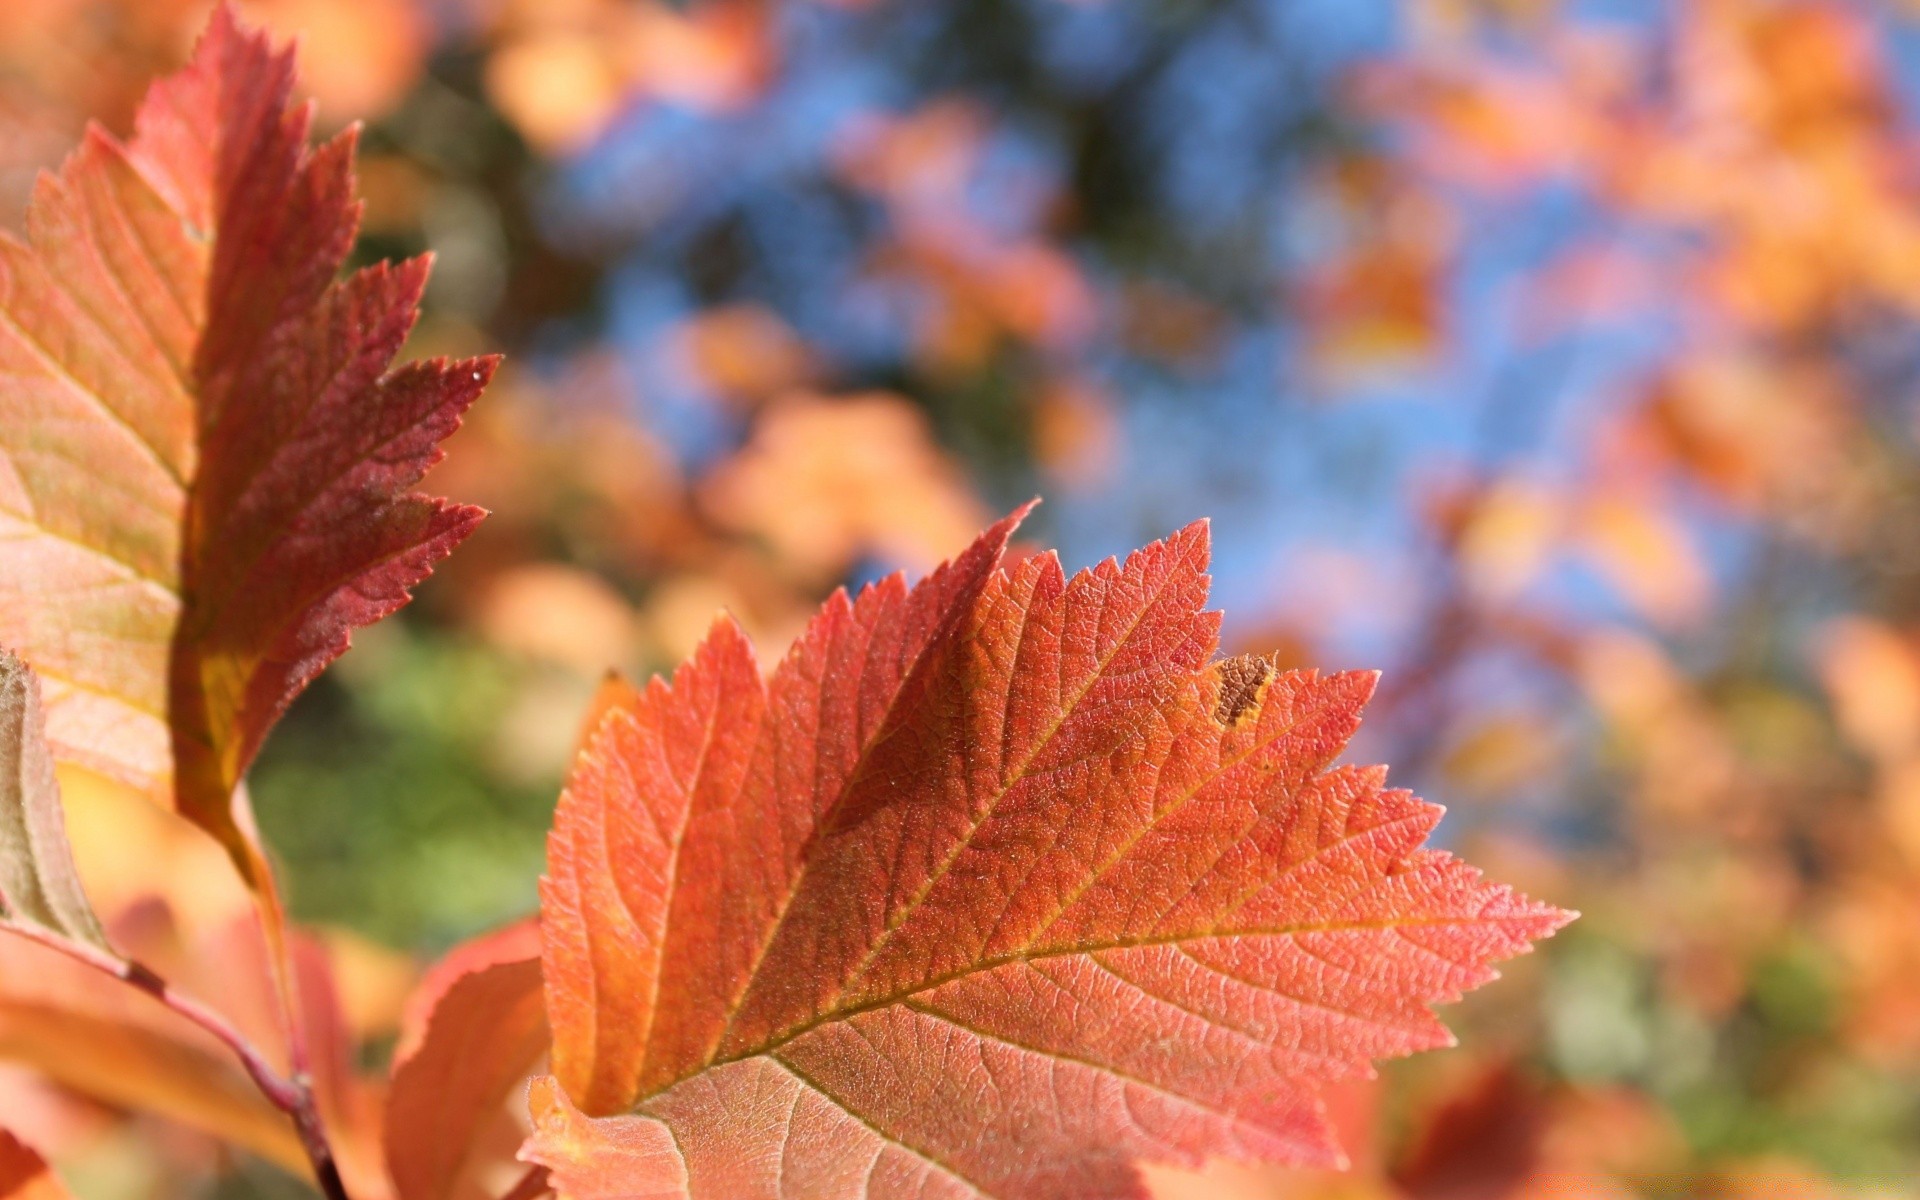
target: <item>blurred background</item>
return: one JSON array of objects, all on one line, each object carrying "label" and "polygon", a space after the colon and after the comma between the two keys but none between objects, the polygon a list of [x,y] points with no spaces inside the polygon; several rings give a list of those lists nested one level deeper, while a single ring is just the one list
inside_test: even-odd
[{"label": "blurred background", "polygon": [[[300,703],[255,770],[254,797],[300,916],[329,930],[364,1061],[378,1065],[415,963],[467,935],[532,911],[546,825],[579,716],[602,671],[670,668],[726,607],[772,661],[831,588],[932,565],[1020,500],[1046,498],[1023,536],[1080,567],[1211,515],[1227,649],[1386,673],[1355,759],[1392,762],[1396,781],[1448,806],[1443,842],[1584,919],[1449,1015],[1464,1048],[1416,1059],[1335,1097],[1357,1165],[1348,1176],[1227,1170],[1157,1180],[1168,1197],[1911,1197],[1920,1161],[1920,5],[1765,0],[261,0],[242,9],[300,43],[322,128],[363,121],[364,257],[438,256],[415,354],[505,351],[509,362],[430,483],[495,514],[399,617],[373,629]],[[9,0],[0,7],[0,218],[16,229],[36,172],[58,161],[89,115],[122,132],[148,79],[179,65],[209,6],[199,0]],[[163,1195],[153,1154],[195,1161],[191,1146],[128,1136],[114,1114],[65,1107],[0,1069],[0,1091],[89,1148],[74,1181],[95,1195]]]}]

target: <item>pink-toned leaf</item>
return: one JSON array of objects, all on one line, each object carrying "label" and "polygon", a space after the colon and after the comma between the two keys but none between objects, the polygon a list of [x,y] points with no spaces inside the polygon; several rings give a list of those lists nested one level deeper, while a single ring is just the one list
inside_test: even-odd
[{"label": "pink-toned leaf", "polygon": [[31,671],[12,653],[0,648],[0,919],[29,922],[108,952],[112,950],[81,885],[67,839],[64,813],[44,730],[44,720],[38,684]]},{"label": "pink-toned leaf", "polygon": [[1372,1060],[1447,1043],[1428,1005],[1453,999],[1568,919],[1421,845],[1440,811],[1385,784],[1382,770],[1332,766],[1357,724],[1373,675],[1277,674],[1260,658],[1215,661],[1217,615],[1206,612],[1208,536],[1203,524],[1068,580],[1050,554],[997,570],[1008,523],[911,591],[896,578],[830,602],[767,681],[737,628],[724,621],[675,677],[608,708],[569,776],[550,842],[542,924],[555,1083],[534,1088],[535,1132],[524,1150],[571,1200],[635,1196],[1142,1196],[1139,1163],[1195,1164],[1210,1156],[1298,1164],[1340,1161],[1316,1093],[1323,1082],[1367,1074]]},{"label": "pink-toned leaf", "polygon": [[625,1200],[670,1200],[687,1195],[687,1168],[666,1127],[658,1121],[640,1117],[588,1118],[575,1107],[551,1076],[533,1080],[529,1092],[529,1107],[541,1153],[554,1162],[549,1182],[561,1197],[621,1198]]},{"label": "pink-toned leaf", "polygon": [[409,1003],[401,1043],[397,1050],[385,1121],[385,1143],[389,1169],[399,1200],[447,1200],[451,1197],[483,1196],[474,1175],[476,1153],[507,1117],[506,1102],[521,1087],[547,1051],[549,1039],[542,994],[538,926],[528,921],[458,947],[431,970]]},{"label": "pink-toned leaf", "polygon": [[482,514],[410,492],[491,373],[490,361],[392,363],[413,322],[428,266],[423,259],[335,278],[356,235],[351,132],[310,148],[310,109],[290,106],[293,59],[220,8],[185,70],[152,88],[125,143],[94,127],[59,172],[41,179],[28,214],[26,242],[0,237],[0,638],[36,668],[46,685],[48,735],[56,754],[147,790],[219,836],[250,874],[254,857],[232,809],[235,788],[285,706],[348,644],[350,630],[391,613]]}]

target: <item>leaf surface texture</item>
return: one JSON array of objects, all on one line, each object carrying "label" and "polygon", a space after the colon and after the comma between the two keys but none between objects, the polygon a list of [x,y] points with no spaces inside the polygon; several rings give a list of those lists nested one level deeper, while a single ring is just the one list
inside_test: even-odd
[{"label": "leaf surface texture", "polygon": [[1372,1060],[1448,1043],[1429,1008],[1493,977],[1492,967],[1569,919],[1422,845],[1440,810],[1384,785],[1383,770],[1334,766],[1373,687],[1373,674],[1273,673],[1263,660],[1215,660],[1218,615],[1206,611],[1208,539],[1204,524],[1068,579],[1051,554],[1001,566],[1012,518],[914,588],[897,577],[830,601],[766,680],[738,628],[724,619],[682,668],[602,710],[556,811],[541,899],[545,988],[554,1035],[553,1076],[533,1087],[535,1131],[522,1156],[547,1166],[562,1197],[1140,1197],[1139,1162],[1196,1163],[1209,1156],[1309,1165],[1341,1161],[1316,1095],[1320,1083],[1368,1073]]},{"label": "leaf surface texture", "polygon": [[126,142],[93,127],[63,167],[38,183],[23,238],[0,237],[0,641],[31,663],[46,684],[47,730],[55,754],[146,790],[219,836],[246,869],[250,852],[232,807],[236,788],[273,723],[314,676],[346,648],[351,630],[390,613],[482,516],[480,511],[411,492],[492,371],[490,360],[395,363],[428,274],[424,258],[338,275],[358,228],[352,174],[353,132],[309,146],[310,107],[292,105],[293,54],[244,29],[221,7],[185,70],[150,89]]}]

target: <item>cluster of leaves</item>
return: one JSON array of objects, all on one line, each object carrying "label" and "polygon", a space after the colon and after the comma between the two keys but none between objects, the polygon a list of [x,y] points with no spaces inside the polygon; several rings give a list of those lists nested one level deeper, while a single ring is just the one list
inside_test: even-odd
[{"label": "cluster of leaves", "polygon": [[[424,259],[340,272],[357,230],[352,131],[310,146],[311,107],[292,106],[293,59],[221,7],[183,71],[150,90],[124,143],[97,129],[32,198],[25,240],[0,242],[0,645],[0,1044],[60,1090],[172,1118],[307,1171],[329,1197],[561,1196],[1146,1195],[1145,1164],[1341,1162],[1320,1089],[1449,1038],[1428,1007],[1455,998],[1569,919],[1423,844],[1440,811],[1385,783],[1382,769],[1337,766],[1375,676],[1280,671],[1264,656],[1219,657],[1204,524],[1069,578],[1052,554],[1006,555],[1019,512],[910,587],[899,573],[826,600],[769,674],[732,620],[716,623],[670,680],[605,684],[592,704],[551,832],[538,916],[457,948],[408,999],[388,1079],[355,1065],[338,954],[287,921],[244,783],[269,731],[358,629],[393,613],[484,514],[411,491],[493,373],[491,359],[396,361],[427,280]],[[134,804],[218,851],[246,903],[237,920],[203,925],[157,899],[97,909],[66,833],[76,809]],[[8,1135],[0,1143],[0,1196],[60,1195],[39,1157]],[[736,484],[741,504],[774,507],[783,492]]]},{"label": "cluster of leaves", "polygon": [[[1912,558],[1913,102],[1900,83],[1912,29],[1903,6],[1740,0],[1660,7],[1501,0],[1323,6],[1255,0],[783,0],[776,2],[253,0],[247,12],[303,39],[304,77],[329,119],[363,116],[364,257],[440,252],[416,344],[431,353],[515,352],[437,476],[442,490],[496,510],[415,604],[320,680],[275,736],[251,783],[303,913],[426,951],[528,910],[553,794],[604,666],[666,671],[700,646],[716,607],[735,612],[771,668],[835,583],[935,565],[1014,499],[1046,489],[1048,531],[1086,560],[1203,510],[1220,513],[1224,648],[1390,667],[1363,738],[1400,778],[1454,799],[1453,844],[1589,914],[1549,958],[1461,1011],[1468,1050],[1394,1067],[1387,1089],[1336,1088],[1334,1111],[1356,1171],[1209,1174],[1197,1195],[1855,1194],[1920,1178],[1914,739],[1920,716]],[[200,0],[17,0],[0,13],[0,195],[12,215],[92,113],[124,127],[147,77],[176,63],[204,15]],[[200,842],[66,770],[70,831],[117,943],[201,994],[247,970],[246,903]],[[205,1174],[208,1156],[0,1069],[0,1106],[46,1146]],[[338,981],[338,1039],[372,1062],[404,1028],[412,958],[330,927],[307,950]],[[230,997],[233,1020],[263,1042],[277,1037],[272,995]],[[300,1155],[270,1110],[254,1143]],[[45,1027],[10,1014],[0,1042],[29,1045]]]}]

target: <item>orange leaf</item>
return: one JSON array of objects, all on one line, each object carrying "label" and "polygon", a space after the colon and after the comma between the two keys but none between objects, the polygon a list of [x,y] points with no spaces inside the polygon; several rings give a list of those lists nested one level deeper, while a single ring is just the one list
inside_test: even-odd
[{"label": "orange leaf", "polygon": [[488,360],[390,365],[411,327],[427,271],[426,260],[377,265],[335,281],[355,234],[351,132],[310,149],[310,109],[290,107],[293,59],[219,9],[187,69],[151,89],[125,144],[95,127],[58,174],[42,179],[28,216],[27,242],[0,238],[0,643],[15,647],[45,680],[48,734],[57,755],[143,788],[215,834],[253,878],[252,852],[232,809],[235,788],[286,705],[348,644],[351,629],[389,615],[482,514],[410,492],[491,372]]},{"label": "orange leaf", "polygon": [[1569,920],[1420,845],[1440,813],[1405,792],[1384,790],[1382,770],[1330,767],[1357,724],[1373,675],[1282,674],[1249,655],[1214,663],[1218,615],[1206,612],[1208,539],[1204,524],[1068,580],[1051,554],[1000,568],[1011,519],[912,590],[897,577],[830,601],[767,681],[740,631],[724,620],[676,675],[605,709],[560,798],[542,890],[542,931],[555,1080],[533,1089],[536,1129],[522,1156],[549,1167],[562,1197],[844,1195],[1141,1196],[1138,1163],[1196,1164],[1211,1155],[1297,1164],[1340,1161],[1317,1096],[1320,1083],[1365,1074],[1370,1060],[1447,1043],[1429,1008],[1491,978],[1491,965]]},{"label": "orange leaf", "polygon": [[39,1155],[0,1128],[0,1200],[69,1200],[70,1194],[54,1175]]},{"label": "orange leaf", "polygon": [[529,921],[460,946],[433,969],[411,1001],[402,1042],[396,1053],[385,1127],[388,1165],[400,1200],[444,1200],[452,1196],[480,1195],[467,1172],[478,1142],[504,1114],[507,1095],[531,1073],[547,1049],[549,1039],[543,1004],[537,927]]}]

